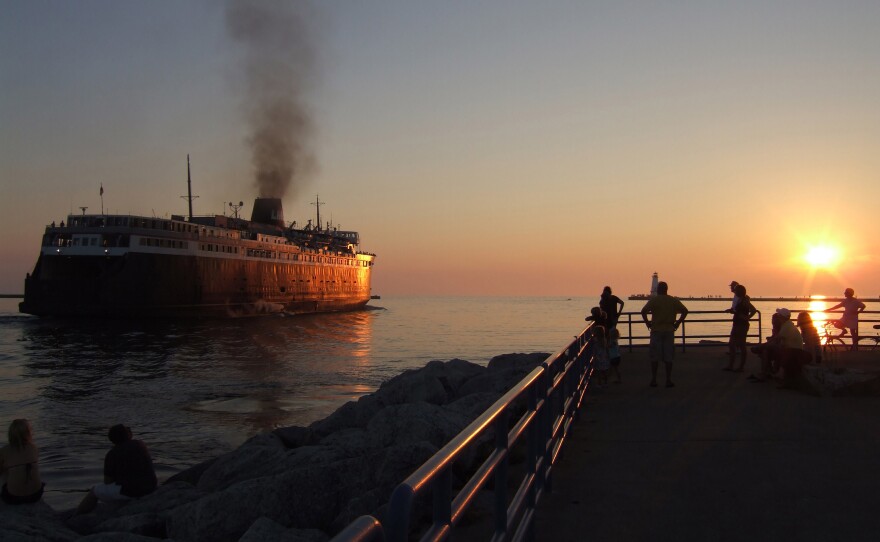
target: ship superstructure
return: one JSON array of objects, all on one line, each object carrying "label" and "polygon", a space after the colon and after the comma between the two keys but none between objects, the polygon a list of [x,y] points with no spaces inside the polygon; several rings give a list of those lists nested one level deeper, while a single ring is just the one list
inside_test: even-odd
[{"label": "ship superstructure", "polygon": [[310,222],[303,228],[285,224],[280,198],[256,198],[251,220],[219,215],[204,217],[173,216],[169,219],[126,215],[68,215],[66,222],[46,226],[39,257],[32,273],[25,279],[25,296],[20,311],[41,316],[183,316],[196,315],[235,316],[271,312],[305,313],[361,309],[371,298],[371,273],[376,255],[360,251],[357,231],[342,231]]}]

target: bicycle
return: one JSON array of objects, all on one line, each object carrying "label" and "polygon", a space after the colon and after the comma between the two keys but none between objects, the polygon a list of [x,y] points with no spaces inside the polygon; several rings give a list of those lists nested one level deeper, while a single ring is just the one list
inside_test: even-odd
[{"label": "bicycle", "polygon": [[847,350],[848,348],[842,337],[847,332],[833,333],[839,329],[835,327],[833,320],[827,320],[823,325],[824,332],[820,337],[820,342],[822,346],[823,354],[830,352],[834,352]]}]

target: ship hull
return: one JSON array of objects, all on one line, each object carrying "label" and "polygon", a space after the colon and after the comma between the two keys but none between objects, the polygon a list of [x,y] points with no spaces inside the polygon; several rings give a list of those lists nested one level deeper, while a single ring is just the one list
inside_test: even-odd
[{"label": "ship hull", "polygon": [[316,263],[265,261],[236,258],[214,258],[195,255],[172,255],[129,252],[118,256],[72,256],[41,254],[33,273],[25,279],[25,298],[20,305],[21,312],[42,316],[129,317],[236,317],[278,312],[303,313],[361,310],[370,299],[370,266],[351,265],[355,260],[345,260],[347,265]]}]

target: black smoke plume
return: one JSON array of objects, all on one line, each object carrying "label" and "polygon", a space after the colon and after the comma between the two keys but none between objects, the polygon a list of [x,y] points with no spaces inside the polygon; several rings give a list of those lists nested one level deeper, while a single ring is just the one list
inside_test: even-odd
[{"label": "black smoke plume", "polygon": [[244,105],[250,129],[248,141],[252,151],[252,162],[255,169],[255,182],[260,196],[282,198],[290,190],[295,190],[302,179],[314,169],[315,159],[312,149],[313,125],[306,102],[306,95],[315,78],[315,58],[310,35],[312,15],[310,4],[300,1],[270,0],[229,0],[226,7],[226,21],[229,34],[242,48],[241,66],[243,70],[245,90]]}]

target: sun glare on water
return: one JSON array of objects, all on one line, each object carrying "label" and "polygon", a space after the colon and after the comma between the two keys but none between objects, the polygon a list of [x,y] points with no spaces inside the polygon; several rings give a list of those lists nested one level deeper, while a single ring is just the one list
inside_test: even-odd
[{"label": "sun glare on water", "polygon": [[803,259],[811,266],[815,268],[832,269],[836,266],[840,259],[840,251],[837,247],[826,245],[818,245],[809,247]]}]

